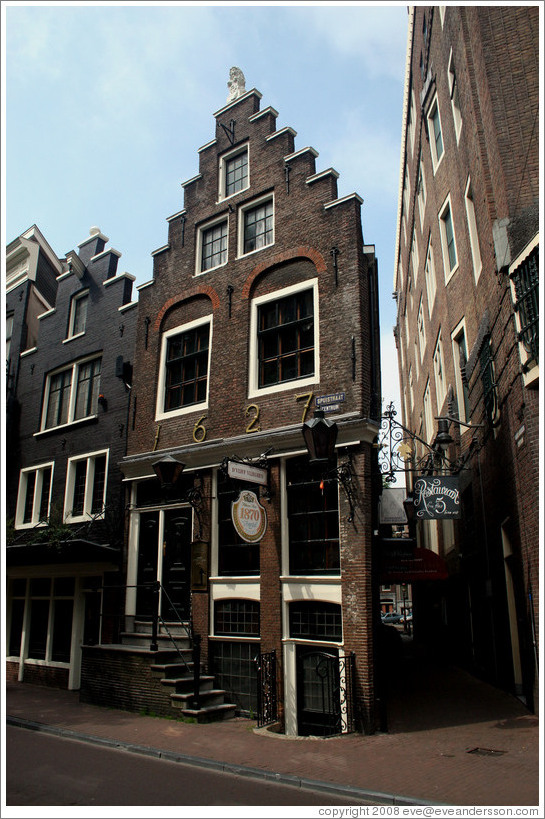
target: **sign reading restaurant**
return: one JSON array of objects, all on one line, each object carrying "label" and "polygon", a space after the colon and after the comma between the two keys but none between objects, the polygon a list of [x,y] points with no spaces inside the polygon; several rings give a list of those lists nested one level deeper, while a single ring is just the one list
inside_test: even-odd
[{"label": "sign reading restaurant", "polygon": [[420,477],[416,479],[413,492],[414,500],[414,507],[417,519],[455,519],[460,518],[460,496],[457,476],[436,476],[434,477]]}]

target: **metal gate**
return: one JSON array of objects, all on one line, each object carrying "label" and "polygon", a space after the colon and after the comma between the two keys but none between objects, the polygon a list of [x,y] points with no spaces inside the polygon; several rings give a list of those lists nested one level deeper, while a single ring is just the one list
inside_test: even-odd
[{"label": "metal gate", "polygon": [[276,653],[273,649],[271,652],[259,654],[255,659],[257,670],[257,728],[274,723],[277,719],[277,698],[276,675]]},{"label": "metal gate", "polygon": [[297,653],[297,697],[298,707],[297,714],[299,735],[331,736],[354,731],[354,700],[353,691],[355,658],[353,653],[339,657],[335,649],[318,651],[307,646],[299,646]]}]

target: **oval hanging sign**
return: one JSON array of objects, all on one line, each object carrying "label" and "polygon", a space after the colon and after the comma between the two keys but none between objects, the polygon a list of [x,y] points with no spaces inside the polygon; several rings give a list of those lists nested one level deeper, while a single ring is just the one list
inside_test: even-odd
[{"label": "oval hanging sign", "polygon": [[266,510],[261,506],[255,493],[248,490],[241,491],[237,500],[231,504],[232,519],[235,529],[240,537],[247,542],[252,543],[260,541],[266,532],[267,524]]}]

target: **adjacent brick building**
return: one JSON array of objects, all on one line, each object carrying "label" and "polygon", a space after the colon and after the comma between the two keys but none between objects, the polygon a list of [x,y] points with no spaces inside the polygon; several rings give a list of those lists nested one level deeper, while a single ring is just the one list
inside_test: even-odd
[{"label": "adjacent brick building", "polygon": [[[537,707],[539,513],[538,492],[539,320],[538,309],[539,227],[538,149],[539,137],[539,9],[534,6],[449,6],[410,8],[394,294],[397,300],[396,335],[401,376],[402,411],[405,426],[430,446],[436,442],[439,416],[445,417],[453,442],[448,449],[448,469],[458,474],[463,511],[461,520],[417,522],[418,542],[446,560],[450,579],[413,591],[415,636],[429,630],[454,659]],[[426,447],[417,443],[416,457],[425,454]]]},{"label": "adjacent brick building", "polygon": [[[380,402],[377,264],[373,246],[364,244],[360,212],[362,200],[356,193],[338,198],[336,170],[316,168],[317,151],[311,147],[296,149],[292,127],[276,128],[277,110],[260,107],[261,93],[243,89],[215,114],[215,138],[200,148],[198,173],[184,184],[184,208],[169,218],[167,243],[153,253],[153,279],[139,288],[138,324],[127,455],[122,463],[130,509],[126,609],[126,629],[139,633],[157,608],[168,627],[176,608],[201,639],[203,664],[242,714],[256,714],[256,669],[263,654],[276,653],[279,718],[290,735],[375,728],[371,558],[377,503],[372,484]],[[336,422],[338,431],[334,461],[325,467],[310,465],[301,429],[325,396],[326,418]],[[154,467],[166,458],[185,464],[178,482],[161,490]],[[158,601],[148,592],[155,581],[162,583]],[[354,666],[354,701],[346,711],[352,690],[348,677]],[[327,694],[325,709],[312,699]]]},{"label": "adjacent brick building", "polygon": [[7,678],[71,688],[80,687],[81,643],[111,638],[102,628],[101,614],[115,611],[122,587],[124,515],[119,462],[125,453],[136,319],[136,302],[131,300],[133,277],[117,271],[119,252],[106,246],[108,239],[95,227],[76,250],[58,258],[35,225],[7,247],[7,317],[12,334],[8,357],[8,401],[11,408],[6,473],[7,550]]}]

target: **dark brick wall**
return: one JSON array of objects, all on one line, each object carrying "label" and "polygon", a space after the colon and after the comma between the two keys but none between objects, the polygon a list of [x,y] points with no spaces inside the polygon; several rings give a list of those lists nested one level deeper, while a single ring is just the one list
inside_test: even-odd
[{"label": "dark brick wall", "polygon": [[[409,170],[411,196],[406,214],[404,204],[399,227],[399,260],[403,273],[403,284],[398,277],[398,332],[402,351],[401,391],[405,402],[405,424],[419,432],[426,381],[430,377],[433,415],[450,413],[447,404],[438,405],[435,386],[433,354],[438,333],[442,334],[446,381],[457,391],[450,334],[464,318],[468,352],[473,366],[468,369],[472,423],[485,425],[478,434],[481,448],[470,457],[461,482],[472,487],[475,527],[470,536],[463,520],[456,528],[456,543],[469,569],[477,535],[481,554],[479,572],[468,581],[489,608],[481,644],[487,645],[486,674],[506,687],[512,687],[512,676],[501,527],[508,531],[514,553],[512,564],[517,579],[517,609],[528,697],[534,681],[531,659],[531,616],[528,593],[531,586],[538,611],[538,389],[525,388],[516,336],[512,301],[506,267],[537,233],[538,175],[538,11],[535,7],[447,6],[442,25],[438,8],[416,7],[412,46],[410,91],[414,91],[415,147],[413,152],[408,141],[403,166]],[[499,423],[492,427],[485,410],[478,357],[483,319],[487,314],[494,364]],[[455,233],[458,268],[446,284],[438,214],[449,194]],[[468,176],[471,180],[482,263],[480,278],[475,282],[464,197]],[[436,92],[445,153],[434,173],[425,119]],[[417,310],[423,295],[427,342],[423,360],[414,379],[414,407],[410,407],[408,370],[416,371]],[[452,51],[463,126],[457,142],[450,97],[448,69]],[[434,251],[437,291],[433,306],[428,305],[424,268],[429,237]],[[416,197],[418,159],[422,156],[427,196],[424,218],[420,218]],[[454,424],[450,429],[457,444],[449,451],[452,458],[468,452],[472,433],[461,435]],[[415,227],[420,259],[417,275],[413,275],[411,243]],[[425,61],[427,95],[420,69],[421,54]],[[505,225],[503,246],[497,239],[499,226]],[[422,35],[424,17],[429,35],[426,43]]]},{"label": "dark brick wall", "polygon": [[172,716],[177,713],[172,707],[169,693],[161,683],[161,673],[152,671],[151,664],[168,661],[167,655],[159,653],[155,657],[128,650],[121,651],[98,646],[94,647],[84,646],[82,650],[82,665],[80,701],[135,712],[152,713],[163,716]]},{"label": "dark brick wall", "polygon": [[[258,405],[260,432],[301,426],[304,401],[296,400],[302,393],[327,394],[344,390],[346,398],[341,411],[357,418],[369,418],[373,391],[378,390],[378,313],[371,339],[371,311],[376,308],[369,290],[371,279],[376,284],[374,249],[364,252],[359,198],[352,197],[327,208],[337,197],[336,173],[329,171],[315,180],[317,169],[314,149],[295,150],[293,131],[286,129],[276,134],[276,117],[270,109],[258,115],[259,99],[252,94],[217,114],[216,139],[199,151],[199,173],[184,186],[184,212],[169,221],[168,244],[155,253],[153,283],[140,290],[133,396],[127,456],[188,446],[186,461],[191,467],[195,424],[205,415],[206,441],[219,446],[223,439],[243,438],[253,414],[247,411],[250,404]],[[301,387],[296,381],[277,392],[250,397],[249,366],[251,304],[252,299],[310,279],[318,280],[320,379],[310,387]],[[347,525],[342,532],[343,598],[347,647],[357,653],[360,722],[367,729],[373,725],[372,601],[370,572],[372,519],[369,442],[356,452],[356,483],[362,499],[357,526]],[[156,403],[163,332],[208,314],[213,316],[208,408],[156,421]],[[260,564],[261,612],[261,651],[277,651],[280,704],[282,708],[281,501],[279,458],[284,452],[276,451],[269,460],[272,502],[264,501],[269,524],[261,545]],[[274,244],[244,256],[237,255],[239,208],[266,193],[274,193]],[[234,146],[249,143],[250,188],[223,200],[218,197],[218,176],[222,155],[233,147],[222,125],[229,127],[231,118],[235,120]],[[199,275],[195,274],[199,227],[220,214],[228,219],[228,264]],[[208,593],[192,594],[192,617],[197,634],[210,633]],[[210,541],[210,473],[205,469],[204,503],[201,513],[203,539]],[[243,442],[236,453],[226,448],[225,455],[245,455]],[[203,662],[208,662],[208,647],[203,640]],[[336,275],[332,249],[338,248]],[[374,355],[375,379],[370,376]]]}]

